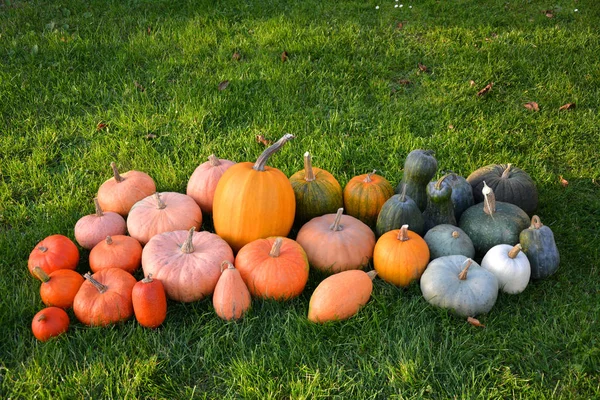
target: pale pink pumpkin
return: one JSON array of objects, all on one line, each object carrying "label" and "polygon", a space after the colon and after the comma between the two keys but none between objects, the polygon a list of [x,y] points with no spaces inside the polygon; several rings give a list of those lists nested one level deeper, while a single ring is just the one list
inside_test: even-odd
[{"label": "pale pink pumpkin", "polygon": [[202,213],[200,208],[190,196],[175,192],[165,192],[159,193],[157,192],[149,196],[138,202],[132,207],[127,220],[127,226],[130,236],[136,239],[144,246],[154,236],[161,233],[179,230],[186,230],[193,226],[199,230],[202,223]]},{"label": "pale pink pumpkin", "polygon": [[154,180],[146,173],[139,171],[133,170],[120,174],[114,162],[110,164],[113,171],[113,177],[105,181],[99,188],[97,197],[100,205],[102,206],[103,210],[116,212],[123,216],[127,216],[132,206],[138,201],[150,195],[156,191],[156,186]]},{"label": "pale pink pumpkin", "polygon": [[234,261],[233,251],[227,243],[217,235],[206,231],[196,232],[194,227],[188,231],[180,230],[158,234],[151,239],[144,248],[142,255],[142,265],[145,275],[152,274],[153,278],[160,280],[163,284],[168,298],[179,302],[191,302],[202,299],[212,294],[221,274],[221,263],[225,260],[230,262]]},{"label": "pale pink pumpkin", "polygon": [[224,159],[219,159],[212,153],[206,162],[202,163],[194,170],[188,182],[187,187],[186,194],[194,199],[201,209],[203,213],[212,213],[214,196],[217,184],[224,172],[236,162]]},{"label": "pale pink pumpkin", "polygon": [[126,231],[126,223],[124,218],[119,214],[115,212],[109,211],[104,212],[101,207],[97,198],[94,198],[95,209],[95,213],[81,217],[77,222],[74,228],[74,236],[79,245],[86,249],[91,249],[97,244],[103,240],[108,236],[120,235],[124,235]]}]

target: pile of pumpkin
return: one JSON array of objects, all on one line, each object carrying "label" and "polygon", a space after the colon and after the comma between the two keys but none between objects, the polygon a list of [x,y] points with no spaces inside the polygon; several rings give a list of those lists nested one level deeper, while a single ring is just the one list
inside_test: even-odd
[{"label": "pile of pumpkin", "polygon": [[[402,288],[417,280],[427,302],[468,318],[491,310],[500,290],[515,294],[523,291],[531,279],[543,279],[558,269],[559,257],[552,231],[534,215],[538,200],[536,185],[527,173],[510,165],[491,165],[475,171],[466,179],[451,172],[432,182],[438,165],[431,151],[414,150],[406,157],[402,180],[396,189],[375,171],[352,178],[343,190],[333,174],[313,166],[309,152],[304,154],[305,168],[288,178],[282,171],[266,165],[269,158],[294,136],[287,134],[262,153],[256,162],[236,163],[210,156],[208,161],[198,166],[189,179],[186,193],[157,192],[154,180],[145,173],[134,170],[121,174],[112,162],[113,176],[101,185],[95,200],[96,213],[82,217],[74,227],[74,237],[81,247],[89,250],[89,266],[92,272],[82,276],[75,271],[80,260],[78,247],[65,235],[52,235],[35,245],[28,262],[30,273],[42,281],[39,295],[48,307],[36,314],[31,325],[34,335],[42,341],[67,331],[70,321],[65,309],[72,307],[75,317],[85,325],[104,326],[133,317],[143,326],[153,328],[162,324],[167,314],[167,301],[192,302],[211,296],[216,314],[226,320],[241,318],[250,307],[252,297],[286,300],[299,296],[308,281],[309,266],[330,275],[317,286],[310,299],[308,319],[319,323],[352,317],[370,299],[375,276]],[[200,231],[204,215],[212,214],[215,232]],[[141,265],[145,277],[138,282],[133,275]],[[299,228],[296,239],[287,238],[293,227]],[[375,271],[362,271],[372,262]]]}]

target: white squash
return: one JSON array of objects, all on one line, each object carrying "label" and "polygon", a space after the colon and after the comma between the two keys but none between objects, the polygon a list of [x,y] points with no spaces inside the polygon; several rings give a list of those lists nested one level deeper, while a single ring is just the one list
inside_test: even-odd
[{"label": "white squash", "polygon": [[521,250],[521,245],[517,244],[513,246],[506,244],[500,244],[491,248],[486,254],[481,262],[481,266],[494,274],[498,279],[500,291],[510,294],[517,294],[523,292],[529,283],[531,272],[530,262],[525,254]]}]

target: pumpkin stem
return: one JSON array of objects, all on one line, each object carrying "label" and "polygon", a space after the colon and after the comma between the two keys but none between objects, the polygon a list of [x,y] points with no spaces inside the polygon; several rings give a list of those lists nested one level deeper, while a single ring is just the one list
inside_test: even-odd
[{"label": "pumpkin stem", "polygon": [[438,179],[438,180],[435,184],[435,186],[434,186],[437,191],[441,190],[442,188],[443,181],[451,174],[447,174]]},{"label": "pumpkin stem", "polygon": [[216,158],[215,154],[212,154],[208,156],[208,161],[210,162],[211,166],[216,167],[220,165],[221,165],[221,163],[217,157]]},{"label": "pumpkin stem", "polygon": [[86,279],[96,287],[96,288],[101,294],[106,292],[108,289],[108,287],[94,279],[90,273],[91,272],[86,272],[88,273],[84,274],[84,278]]},{"label": "pumpkin stem", "polygon": [[472,263],[472,258],[471,260],[470,258],[465,261],[465,266],[463,270],[460,273],[458,277],[461,280],[466,280],[467,278],[467,274],[468,270]]},{"label": "pumpkin stem", "polygon": [[400,194],[400,200],[401,202],[405,202],[406,200],[406,194],[407,186],[404,182],[404,184],[402,184],[402,190]]},{"label": "pumpkin stem", "polygon": [[521,245],[518,243],[509,251],[508,256],[508,257],[512,259],[516,258],[518,254],[522,249]]},{"label": "pumpkin stem", "polygon": [[483,181],[484,187],[482,190],[482,193],[484,197],[484,205],[483,209],[485,213],[491,216],[495,213],[496,209],[496,202],[494,193],[492,189],[487,185],[485,181]]},{"label": "pumpkin stem", "polygon": [[50,279],[49,275],[40,267],[39,266],[35,266],[32,271],[36,278],[37,278],[43,282],[44,283],[48,282]]},{"label": "pumpkin stem", "polygon": [[304,159],[305,181],[310,182],[315,180],[315,177],[314,172],[312,168],[311,156],[309,152],[308,151],[304,153]]},{"label": "pumpkin stem", "polygon": [[37,248],[40,252],[44,253],[49,250],[48,249],[48,248],[44,246],[40,246]]},{"label": "pumpkin stem", "polygon": [[378,275],[377,271],[373,270],[372,270],[368,272],[367,273],[367,274],[371,280],[375,280],[373,279]]},{"label": "pumpkin stem", "polygon": [[152,273],[149,273],[148,276],[143,279],[142,280],[143,283],[149,283],[153,282],[152,275]]},{"label": "pumpkin stem", "polygon": [[274,257],[279,257],[282,244],[283,244],[283,240],[281,237],[277,237],[273,245],[269,254],[269,256]]},{"label": "pumpkin stem", "polygon": [[530,230],[531,229],[540,229],[543,225],[541,222],[540,218],[536,215],[534,215],[531,220]]},{"label": "pumpkin stem", "polygon": [[235,269],[234,265],[229,261],[227,260],[223,260],[221,264],[221,272],[223,272],[225,265],[227,268],[228,269]]},{"label": "pumpkin stem", "polygon": [[111,162],[111,164],[110,165],[113,171],[114,179],[119,183],[124,181],[125,179],[119,173],[115,162]]},{"label": "pumpkin stem", "polygon": [[336,216],[333,223],[330,225],[329,229],[333,231],[338,231],[343,230],[343,226],[340,225],[340,224],[344,209],[340,207],[337,211]]},{"label": "pumpkin stem", "polygon": [[375,168],[372,172],[367,174],[365,180],[364,178],[363,182],[368,183],[372,182],[372,180],[371,176],[375,174],[376,172]]},{"label": "pumpkin stem", "polygon": [[254,170],[259,171],[264,171],[265,169],[266,163],[271,155],[280,150],[283,145],[288,141],[294,138],[295,136],[289,133],[282,136],[279,140],[263,151],[263,152],[258,158],[253,167]]},{"label": "pumpkin stem", "polygon": [[45,314],[41,314],[37,320],[37,322],[42,322],[46,320],[47,318]]},{"label": "pumpkin stem", "polygon": [[505,178],[503,179],[509,178],[511,170],[512,164],[508,163],[507,166],[507,167],[503,172],[501,176],[501,178]]},{"label": "pumpkin stem", "polygon": [[105,240],[106,244],[108,245],[112,245],[113,241],[111,236],[107,236]]},{"label": "pumpkin stem", "polygon": [[196,228],[194,226],[190,228],[188,235],[185,241],[182,245],[181,247],[181,251],[186,254],[189,254],[194,252],[193,239],[193,235]]},{"label": "pumpkin stem", "polygon": [[407,233],[409,225],[407,224],[405,224],[401,226],[401,227],[398,234],[397,239],[401,241],[405,241],[409,240],[408,231]]},{"label": "pumpkin stem", "polygon": [[95,207],[95,213],[97,217],[102,217],[104,214],[102,209],[100,205],[97,197],[93,199]]},{"label": "pumpkin stem", "polygon": [[452,238],[456,239],[460,237],[460,233],[457,231],[453,231],[451,235],[452,237]]},{"label": "pumpkin stem", "polygon": [[158,209],[162,209],[166,208],[166,204],[164,202],[161,198],[159,192],[155,192],[155,194],[154,195],[157,201],[157,207]]}]

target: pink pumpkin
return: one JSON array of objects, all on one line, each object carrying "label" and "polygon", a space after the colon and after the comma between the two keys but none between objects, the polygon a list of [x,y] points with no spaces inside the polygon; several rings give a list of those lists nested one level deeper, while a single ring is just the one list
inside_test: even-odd
[{"label": "pink pumpkin", "polygon": [[120,235],[124,235],[126,231],[126,223],[124,218],[118,213],[109,211],[105,212],[102,209],[96,197],[94,201],[96,211],[95,214],[86,215],[79,219],[76,224],[74,230],[74,236],[79,245],[86,249],[91,249],[97,244],[103,240],[108,236]]},{"label": "pink pumpkin", "polygon": [[213,153],[208,157],[208,161],[201,164],[195,169],[188,182],[186,194],[194,199],[201,209],[203,213],[212,213],[214,196],[217,184],[224,172],[236,162],[224,159],[218,159]]}]

